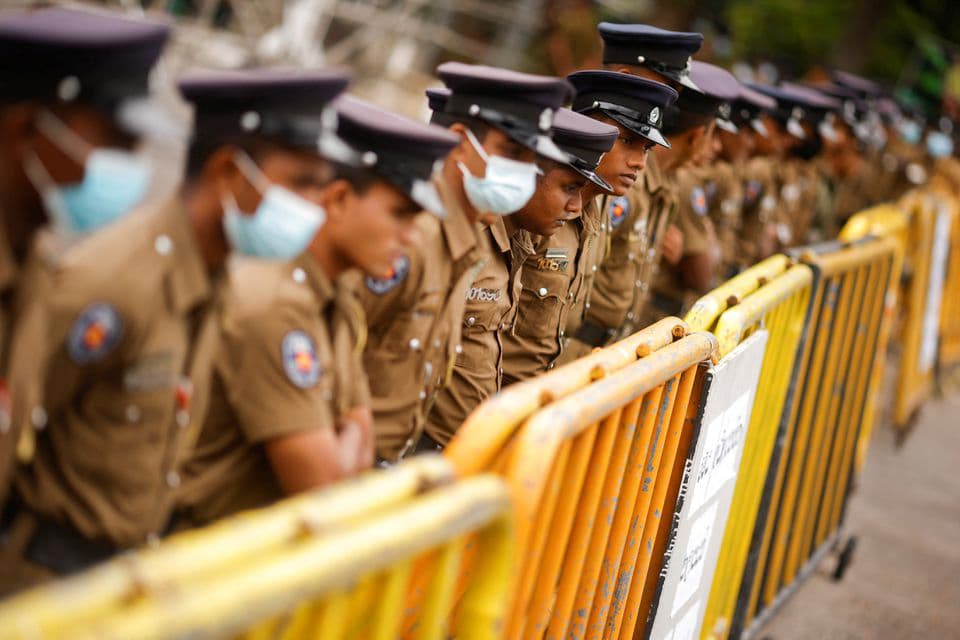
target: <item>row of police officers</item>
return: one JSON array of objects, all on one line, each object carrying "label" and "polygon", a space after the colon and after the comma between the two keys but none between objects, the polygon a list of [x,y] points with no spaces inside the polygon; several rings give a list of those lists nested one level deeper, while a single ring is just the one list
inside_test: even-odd
[{"label": "row of police officers", "polygon": [[[195,114],[182,168],[166,166],[148,152],[151,140],[171,136],[155,67],[170,33],[164,24],[91,11],[46,8],[0,12],[0,290],[2,339],[0,367],[0,588],[4,593],[78,570],[163,536],[443,446],[482,400],[686,308],[692,299],[744,267],[782,248],[832,234],[844,216],[926,179],[932,155],[951,155],[950,132],[934,129],[923,139],[923,125],[866,79],[838,72],[826,85],[746,85],[719,67],[693,59],[704,38],[649,26],[602,23],[603,67],[556,78],[452,62],[436,68],[444,87],[428,90],[431,124],[415,122],[346,94],[349,74],[335,70],[259,69],[193,72],[176,80],[176,89]],[[161,196],[152,187],[160,174],[178,172],[177,189]]]}]

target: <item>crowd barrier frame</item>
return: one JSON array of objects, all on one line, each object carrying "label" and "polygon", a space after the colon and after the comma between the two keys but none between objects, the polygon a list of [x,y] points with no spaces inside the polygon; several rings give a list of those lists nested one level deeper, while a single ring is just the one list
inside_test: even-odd
[{"label": "crowd barrier frame", "polygon": [[[511,419],[507,428],[492,438],[500,442],[493,456],[484,456],[488,468],[502,474],[510,486],[516,513],[520,564],[518,584],[505,631],[506,638],[629,638],[645,625],[668,536],[702,390],[705,363],[716,361],[716,340],[710,333],[696,333],[676,338],[684,332],[682,321],[670,318],[621,342],[633,346],[641,335],[669,330],[672,342],[519,420]],[[482,442],[482,438],[458,434],[448,450],[459,470],[461,460],[474,470],[476,457],[465,443]],[[557,380],[569,369],[576,377],[583,374],[573,363],[548,375]],[[472,418],[464,428],[482,430],[485,424]],[[478,415],[492,415],[480,409]]]},{"label": "crowd barrier frame", "polygon": [[814,277],[809,266],[797,264],[783,254],[772,257],[745,271],[697,301],[685,319],[692,328],[713,331],[717,337],[721,355],[726,356],[760,325],[770,333],[732,501],[700,633],[701,638],[726,638],[734,612],[766,479],[780,461],[779,447],[781,420],[797,367],[796,355],[809,317],[810,300]]},{"label": "crowd barrier frame", "polygon": [[[513,516],[507,489],[501,480],[489,474],[455,482],[452,466],[440,456],[428,455],[333,487],[229,518],[209,527],[171,537],[158,547],[123,556],[75,577],[26,592],[0,604],[0,638],[67,637],[127,638],[221,637],[239,633],[252,638],[357,637],[347,632],[362,626],[366,638],[444,638],[455,606],[458,638],[499,639],[506,605],[512,590],[515,553]],[[475,561],[466,576],[461,561],[468,549]],[[430,573],[414,593],[418,570]]]},{"label": "crowd barrier frame", "polygon": [[782,461],[766,481],[763,498],[729,635],[751,635],[782,603],[838,539],[856,467],[857,442],[864,427],[872,418],[868,411],[871,385],[875,383],[876,355],[885,349],[885,308],[891,283],[897,281],[899,262],[895,238],[868,238],[848,245],[836,242],[799,249],[794,255],[813,270],[814,280],[810,315],[798,360],[798,372],[781,420]]}]

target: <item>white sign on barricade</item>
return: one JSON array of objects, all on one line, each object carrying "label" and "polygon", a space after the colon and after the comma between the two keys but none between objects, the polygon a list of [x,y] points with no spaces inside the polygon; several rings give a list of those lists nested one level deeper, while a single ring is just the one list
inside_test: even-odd
[{"label": "white sign on barricade", "polygon": [[767,330],[759,330],[745,340],[707,373],[703,409],[697,426],[699,432],[689,455],[657,594],[648,619],[647,637],[657,640],[694,640],[698,637],[732,499],[768,337]]},{"label": "white sign on barricade", "polygon": [[935,363],[938,343],[942,298],[949,246],[951,219],[946,203],[938,203],[938,212],[932,241],[930,271],[924,313],[921,344],[918,361],[918,371],[922,374],[929,372]]}]

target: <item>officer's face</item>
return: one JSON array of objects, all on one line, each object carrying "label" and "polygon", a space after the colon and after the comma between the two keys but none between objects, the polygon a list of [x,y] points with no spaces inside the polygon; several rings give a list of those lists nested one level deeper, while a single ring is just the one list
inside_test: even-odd
[{"label": "officer's face", "polygon": [[513,218],[515,225],[532,233],[544,236],[553,235],[566,222],[579,216],[582,208],[581,192],[588,180],[568,167],[554,163],[544,168],[545,174],[539,178],[536,192],[526,206],[516,213]]},{"label": "officer's face", "polygon": [[707,166],[714,160],[719,150],[719,140],[717,134],[716,121],[710,121],[704,129],[702,136],[697,139],[692,154],[691,160],[694,165],[699,166]]},{"label": "officer's face", "polygon": [[772,156],[778,156],[782,154],[783,150],[783,136],[786,132],[782,128],[776,120],[768,115],[764,114],[761,118],[768,133],[767,137],[761,136],[757,136],[756,141],[756,152],[759,155]]},{"label": "officer's face", "polygon": [[620,134],[612,149],[604,155],[597,169],[598,173],[613,187],[615,195],[620,196],[624,195],[639,178],[645,168],[647,153],[654,143],[610,119],[602,117],[596,118],[618,127]]},{"label": "officer's face", "polygon": [[[254,159],[257,166],[269,182],[286,188],[310,200],[319,201],[324,185],[329,179],[330,169],[328,163],[314,153],[299,150],[272,147],[267,151],[260,153]],[[241,212],[253,212],[257,210],[263,195],[261,191],[262,185],[252,185],[249,176],[239,170],[235,163],[231,162],[228,166],[232,170],[223,177],[224,182],[220,188],[221,193],[228,192],[235,198]]]},{"label": "officer's face", "polygon": [[[347,267],[359,269],[370,276],[381,277],[389,272],[400,258],[420,241],[414,222],[421,209],[408,196],[395,187],[381,180],[377,180],[360,194],[351,186],[341,190],[336,198],[325,203],[328,216],[327,224],[334,249],[343,256]],[[337,179],[332,186],[336,185],[345,181]]]}]

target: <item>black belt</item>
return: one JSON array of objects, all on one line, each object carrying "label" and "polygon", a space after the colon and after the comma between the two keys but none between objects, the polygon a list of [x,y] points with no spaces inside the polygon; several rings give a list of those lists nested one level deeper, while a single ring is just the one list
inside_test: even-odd
[{"label": "black belt", "polygon": [[36,521],[33,531],[23,550],[23,557],[33,563],[41,566],[58,575],[65,575],[78,572],[109,559],[118,553],[119,549],[107,542],[89,540],[70,526],[43,519],[27,511],[14,498],[4,509],[3,528],[5,532],[20,516],[32,518]]},{"label": "black belt", "polygon": [[607,344],[617,333],[617,329],[613,328],[608,328],[591,322],[585,321],[575,333],[574,337],[581,342],[593,347],[601,347]]},{"label": "black belt", "polygon": [[413,455],[426,452],[438,452],[443,450],[444,446],[442,445],[426,433],[424,431],[421,435],[417,443],[412,452]]},{"label": "black belt", "polygon": [[680,316],[683,309],[683,302],[661,294],[653,293],[651,300],[654,305],[661,311],[671,316]]}]

